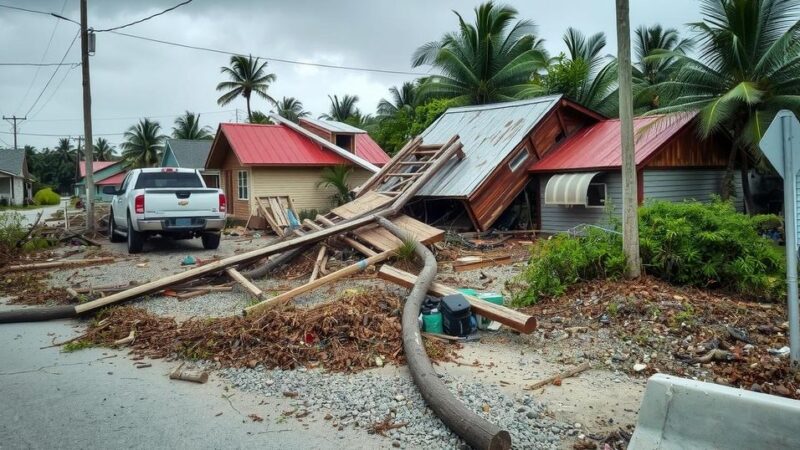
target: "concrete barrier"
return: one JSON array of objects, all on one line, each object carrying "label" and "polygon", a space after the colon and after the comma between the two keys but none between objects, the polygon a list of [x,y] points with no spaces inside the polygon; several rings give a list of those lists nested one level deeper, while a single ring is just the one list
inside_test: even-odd
[{"label": "concrete barrier", "polygon": [[726,449],[800,449],[800,401],[661,374],[656,374],[649,379],[638,417],[637,425],[628,448],[629,450]]}]

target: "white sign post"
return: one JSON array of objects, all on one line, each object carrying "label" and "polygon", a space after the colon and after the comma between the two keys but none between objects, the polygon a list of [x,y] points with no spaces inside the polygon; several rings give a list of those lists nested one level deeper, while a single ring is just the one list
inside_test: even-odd
[{"label": "white sign post", "polygon": [[789,342],[791,363],[793,368],[797,368],[800,363],[800,319],[798,300],[797,237],[797,213],[796,209],[797,193],[796,181],[798,169],[800,169],[800,122],[793,112],[787,110],[783,110],[778,113],[766,132],[759,144],[766,157],[784,180],[784,225],[787,277],[787,298],[790,338]]}]

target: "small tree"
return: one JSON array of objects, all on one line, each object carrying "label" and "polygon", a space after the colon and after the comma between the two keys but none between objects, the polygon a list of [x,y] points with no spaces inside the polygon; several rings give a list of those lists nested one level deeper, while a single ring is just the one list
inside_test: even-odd
[{"label": "small tree", "polygon": [[327,167],[322,170],[321,177],[321,181],[317,182],[317,187],[333,187],[336,191],[331,197],[336,206],[342,205],[351,201],[350,188],[348,184],[351,168],[345,165],[337,165],[339,166]]}]

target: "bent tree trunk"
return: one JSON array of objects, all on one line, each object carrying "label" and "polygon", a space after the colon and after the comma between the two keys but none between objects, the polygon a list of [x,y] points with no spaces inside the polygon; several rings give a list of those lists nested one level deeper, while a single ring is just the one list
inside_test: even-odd
[{"label": "bent tree trunk", "polygon": [[730,199],[733,185],[733,179],[735,171],[735,164],[736,158],[739,153],[739,147],[735,145],[731,148],[726,166],[725,173],[722,180],[722,184],[720,188],[720,195],[722,200],[726,201]]},{"label": "bent tree trunk", "polygon": [[750,168],[748,155],[746,151],[742,150],[741,155],[741,165],[742,192],[744,203],[745,213],[751,215],[756,214],[752,192],[750,188],[750,181],[749,172]]}]

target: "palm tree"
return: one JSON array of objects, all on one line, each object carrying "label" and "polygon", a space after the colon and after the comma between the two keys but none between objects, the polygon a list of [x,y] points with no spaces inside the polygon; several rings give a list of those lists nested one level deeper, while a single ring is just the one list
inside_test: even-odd
[{"label": "palm tree", "polygon": [[143,118],[137,124],[130,127],[124,134],[125,141],[120,146],[123,151],[122,156],[129,168],[153,167],[159,163],[163,149],[163,142],[166,136],[161,133],[161,128],[160,124],[147,118]]},{"label": "palm tree", "polygon": [[684,54],[692,49],[693,44],[690,39],[681,39],[678,31],[673,28],[665,29],[659,25],[648,27],[642,26],[635,31],[635,62],[633,66],[634,90],[634,107],[641,112],[659,107],[662,95],[656,87],[660,84],[673,79],[680,65],[678,59],[674,57],[659,57],[655,54],[662,52],[671,52]]},{"label": "palm tree", "polygon": [[391,116],[403,109],[408,110],[413,110],[417,103],[416,98],[417,85],[413,82],[405,82],[399,89],[394,86],[389,89],[392,100],[381,99],[378,105],[377,110],[378,115],[384,117]]},{"label": "palm tree", "polygon": [[96,141],[94,145],[93,155],[97,161],[112,161],[115,156],[115,151],[114,149],[105,138],[99,137]]},{"label": "palm tree", "polygon": [[175,119],[172,131],[172,137],[176,139],[199,140],[208,140],[213,139],[213,135],[209,126],[200,126],[200,114],[196,114],[188,111],[186,111],[184,115],[180,116]]},{"label": "palm tree", "polygon": [[58,156],[59,161],[63,163],[74,164],[75,162],[75,156],[77,155],[77,151],[73,147],[71,143],[69,138],[59,138],[58,144],[54,149]]},{"label": "palm tree", "polygon": [[276,105],[276,110],[277,114],[293,122],[298,122],[300,118],[305,117],[310,115],[309,111],[304,111],[302,102],[293,97],[283,97]]},{"label": "palm tree", "polygon": [[610,116],[615,116],[617,112],[616,78],[617,76],[615,58],[601,54],[606,44],[606,36],[602,33],[597,33],[588,37],[574,28],[568,28],[562,38],[569,52],[552,59],[546,73],[539,81],[535,82],[525,91],[525,95],[530,97],[539,95],[559,93],[581,104]]},{"label": "palm tree", "polygon": [[266,72],[267,61],[260,62],[259,58],[247,57],[239,55],[230,57],[230,67],[221,67],[221,73],[228,75],[229,81],[220,82],[216,87],[216,91],[226,91],[218,100],[219,106],[224,106],[230,103],[240,95],[246,99],[248,118],[252,119],[250,103],[251,94],[255,93],[274,105],[275,101],[267,92],[270,84],[276,82],[276,74]]},{"label": "palm tree", "polygon": [[348,184],[351,168],[345,165],[337,165],[339,166],[328,167],[324,168],[321,173],[321,181],[317,182],[317,187],[332,187],[337,191],[330,197],[336,206],[342,205],[351,201],[350,192],[350,188]]},{"label": "palm tree", "polygon": [[320,115],[320,118],[327,120],[333,120],[342,122],[361,113],[356,106],[355,106],[359,99],[357,95],[344,95],[341,100],[337,95],[332,96],[328,95],[331,105],[328,113]]},{"label": "palm tree", "polygon": [[535,36],[536,26],[529,20],[514,21],[517,16],[517,10],[507,5],[495,5],[491,0],[475,8],[475,24],[467,24],[458,12],[459,31],[446,33],[439,41],[430,42],[418,48],[411,59],[413,67],[429,65],[440,71],[441,75],[431,77],[420,86],[418,93],[421,100],[432,98],[450,98],[461,104],[482,104],[516,99],[528,88],[532,74],[546,67],[548,59],[541,40]]},{"label": "palm tree", "polygon": [[[656,52],[662,59],[674,58],[680,66],[673,80],[660,82],[671,102],[650,112],[658,114],[699,110],[699,133],[704,139],[717,132],[729,135],[733,141],[721,194],[724,199],[730,196],[734,165],[738,156],[746,164],[749,155],[759,161],[763,158],[757,144],[778,110],[785,109],[800,111],[800,33],[798,17],[799,1],[763,0],[701,0],[704,21],[690,24],[697,36],[698,53],[696,57],[673,51]],[[744,177],[745,201],[750,205],[748,177]]]}]

